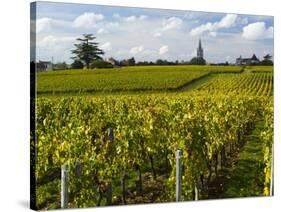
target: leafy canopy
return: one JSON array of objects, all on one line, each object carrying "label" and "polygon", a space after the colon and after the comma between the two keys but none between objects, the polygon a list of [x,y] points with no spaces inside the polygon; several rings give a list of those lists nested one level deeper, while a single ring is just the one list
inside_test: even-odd
[{"label": "leafy canopy", "polygon": [[98,47],[98,43],[92,41],[97,38],[92,35],[93,34],[83,34],[83,38],[78,38],[77,41],[79,42],[73,45],[77,48],[71,51],[75,56],[71,58],[75,60],[77,60],[82,62],[87,66],[85,67],[89,68],[90,63],[98,59],[102,59],[100,55],[102,55],[105,53]]}]

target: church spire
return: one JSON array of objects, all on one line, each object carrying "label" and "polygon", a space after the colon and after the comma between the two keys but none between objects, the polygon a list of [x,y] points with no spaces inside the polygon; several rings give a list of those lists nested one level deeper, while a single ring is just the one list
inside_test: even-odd
[{"label": "church spire", "polygon": [[199,58],[203,58],[203,50],[201,42],[201,39],[199,39],[199,45],[197,49],[197,57]]}]

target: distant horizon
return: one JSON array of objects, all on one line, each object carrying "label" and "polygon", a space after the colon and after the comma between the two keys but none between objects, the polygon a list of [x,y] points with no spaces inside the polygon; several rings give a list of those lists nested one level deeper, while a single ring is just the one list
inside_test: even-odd
[{"label": "distant horizon", "polygon": [[156,9],[135,8],[115,6],[106,6],[87,4],[59,3],[51,2],[37,2],[36,23],[36,61],[51,61],[53,56],[54,63],[63,62],[72,63],[71,53],[77,38],[89,33],[95,36],[100,48],[105,52],[104,58],[108,58],[112,57],[117,60],[121,60],[134,57],[136,62],[143,61],[153,62],[159,59],[170,61],[187,61],[196,56],[196,51],[199,39],[201,39],[204,52],[204,57],[207,63],[222,63],[226,62],[234,64],[237,57],[250,58],[254,53],[260,60],[267,54],[271,55],[274,62],[274,55],[273,38],[274,30],[273,17],[269,16],[249,15],[187,11]]}]

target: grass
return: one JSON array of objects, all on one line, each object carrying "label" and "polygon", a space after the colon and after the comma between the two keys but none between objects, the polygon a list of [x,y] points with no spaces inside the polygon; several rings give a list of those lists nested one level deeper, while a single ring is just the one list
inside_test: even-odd
[{"label": "grass", "polygon": [[241,197],[262,196],[263,184],[264,177],[263,170],[263,159],[264,155],[262,151],[262,147],[263,143],[260,137],[260,133],[263,127],[263,121],[258,121],[256,127],[252,133],[252,134],[246,137],[246,143],[241,151],[238,156],[238,159],[235,165],[229,170],[230,174],[230,179],[225,183],[225,187],[222,196],[226,198]]}]

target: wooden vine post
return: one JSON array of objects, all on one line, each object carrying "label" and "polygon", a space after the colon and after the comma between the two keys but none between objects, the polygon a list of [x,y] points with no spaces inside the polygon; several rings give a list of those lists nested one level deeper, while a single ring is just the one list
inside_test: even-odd
[{"label": "wooden vine post", "polygon": [[65,164],[61,166],[61,208],[67,208],[68,196],[68,166],[69,165]]},{"label": "wooden vine post", "polygon": [[177,149],[176,152],[176,202],[181,201],[181,188],[182,172],[181,174],[182,170],[182,151],[181,149]]}]

